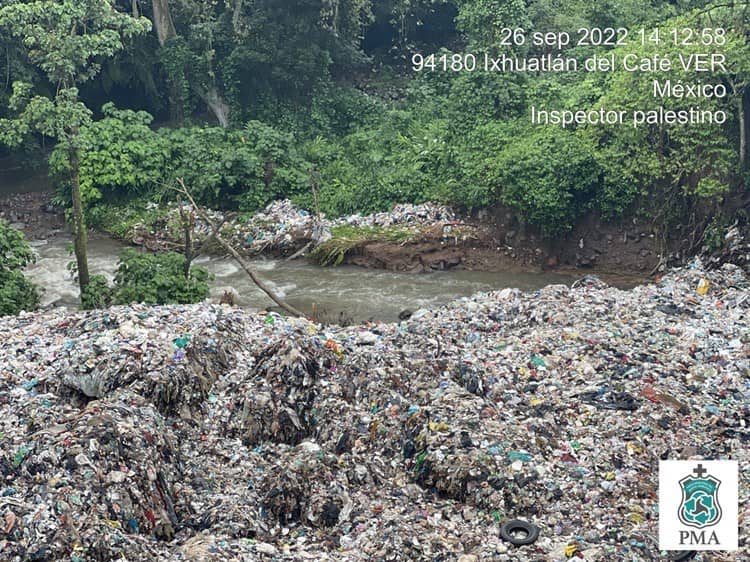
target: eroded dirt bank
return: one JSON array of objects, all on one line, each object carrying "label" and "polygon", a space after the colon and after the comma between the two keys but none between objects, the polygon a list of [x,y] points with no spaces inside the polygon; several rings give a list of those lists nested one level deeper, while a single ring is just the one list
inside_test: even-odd
[{"label": "eroded dirt bank", "polygon": [[[681,265],[691,257],[684,249],[690,245],[685,234],[679,228],[663,237],[647,224],[634,218],[615,223],[606,223],[594,216],[582,221],[566,236],[552,239],[543,237],[538,230],[526,227],[507,209],[486,210],[473,217],[458,217],[436,210],[435,216],[417,217],[418,227],[414,229],[414,222],[394,223],[394,227],[412,228],[411,234],[395,240],[375,235],[349,244],[341,254],[340,262],[364,267],[416,273],[438,270],[461,269],[479,271],[551,271],[591,273],[644,279],[662,271],[668,266]],[[250,222],[230,223],[222,232],[248,256],[291,257],[307,247],[308,251],[320,240],[314,239],[311,217],[287,202],[282,202],[273,210],[260,215],[259,226],[251,226]],[[30,239],[41,239],[54,236],[65,228],[63,211],[50,205],[51,194],[46,191],[13,195],[0,200],[0,217],[26,232]],[[168,210],[164,219],[150,225],[136,225],[125,238],[126,242],[143,246],[150,250],[181,249],[181,233],[170,220]],[[744,267],[750,263],[749,225],[744,223],[736,228],[732,238],[728,234],[725,246],[715,252],[714,262],[732,261]],[[217,245],[209,250],[222,252]]]}]

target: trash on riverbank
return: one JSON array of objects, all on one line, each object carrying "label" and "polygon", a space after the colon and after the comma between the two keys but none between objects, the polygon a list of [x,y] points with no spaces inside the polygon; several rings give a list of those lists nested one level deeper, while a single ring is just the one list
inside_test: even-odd
[{"label": "trash on riverbank", "polygon": [[[572,288],[555,284],[527,294],[514,289],[477,294],[434,310],[418,310],[405,322],[339,328],[219,306],[121,307],[87,313],[58,311],[0,319],[0,557],[4,560],[228,560],[564,560],[571,544],[589,561],[652,560],[656,557],[658,459],[738,459],[740,466],[741,549],[725,560],[747,560],[750,525],[750,346],[748,277],[731,264],[709,272],[696,262],[651,284],[620,292],[591,277]],[[528,524],[534,540],[508,541],[508,533]],[[695,291],[703,279],[708,282],[705,295]]]},{"label": "trash on riverbank", "polygon": [[702,253],[708,268],[717,268],[726,263],[731,263],[743,268],[746,273],[750,273],[750,224],[745,217],[744,225],[740,225],[736,222],[725,230],[722,234],[718,247],[711,249],[704,247]]},{"label": "trash on riverbank", "polygon": [[[362,216],[358,214],[330,220],[323,215],[317,217],[312,213],[298,207],[288,200],[279,200],[271,203],[264,209],[250,216],[233,216],[223,224],[221,232],[248,256],[267,254],[290,256],[310,243],[313,247],[330,239],[332,227],[344,225],[363,227],[418,226],[449,224],[456,221],[456,215],[447,207],[431,203],[417,205],[407,204],[395,205],[391,211]],[[157,229],[138,224],[133,230],[132,238],[152,250],[177,249],[184,243],[179,204],[166,208],[164,219],[160,221]],[[211,226],[196,218],[194,232],[196,239],[205,240],[211,233]],[[207,210],[210,220],[220,223],[226,219],[220,212]],[[183,211],[191,211],[186,206]]]}]

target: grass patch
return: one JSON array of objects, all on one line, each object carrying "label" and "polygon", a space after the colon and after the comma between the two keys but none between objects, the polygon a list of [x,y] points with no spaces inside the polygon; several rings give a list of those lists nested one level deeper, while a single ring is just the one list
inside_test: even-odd
[{"label": "grass patch", "polygon": [[331,229],[332,238],[317,247],[309,256],[316,263],[323,266],[340,265],[348,253],[371,242],[385,242],[403,244],[415,238],[420,231],[413,227],[385,227],[369,226],[361,227],[349,225],[339,225]]}]

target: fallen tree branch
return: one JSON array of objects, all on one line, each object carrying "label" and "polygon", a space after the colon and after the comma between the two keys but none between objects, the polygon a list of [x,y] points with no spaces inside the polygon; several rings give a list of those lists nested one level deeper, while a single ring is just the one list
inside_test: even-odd
[{"label": "fallen tree branch", "polygon": [[302,317],[306,316],[302,312],[287,303],[260,279],[244,258],[239,253],[234,247],[223,239],[219,232],[221,224],[215,224],[201,208],[197,204],[189,192],[182,179],[178,177],[177,181],[181,189],[173,188],[178,192],[186,197],[193,208],[203,221],[210,226],[212,231],[211,235],[237,262],[254,283],[279,306],[293,316]]},{"label": "fallen tree branch", "polygon": [[306,245],[292,255],[286,258],[286,261],[290,261],[295,259],[299,257],[305,253],[312,245],[314,241],[309,241]]}]

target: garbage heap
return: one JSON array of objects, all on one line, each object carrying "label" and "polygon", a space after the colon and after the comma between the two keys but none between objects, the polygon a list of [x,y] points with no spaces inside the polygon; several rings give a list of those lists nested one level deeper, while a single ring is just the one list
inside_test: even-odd
[{"label": "garbage heap", "polygon": [[363,216],[359,214],[352,215],[335,220],[332,224],[348,224],[358,226],[373,226],[384,227],[402,225],[435,224],[456,221],[456,216],[452,210],[445,206],[433,203],[417,204],[396,204],[390,212],[381,212]]},{"label": "garbage heap", "polygon": [[330,238],[330,229],[336,225],[370,226],[384,227],[402,225],[426,225],[441,224],[455,220],[455,216],[449,208],[434,203],[416,204],[396,204],[391,211],[362,216],[357,214],[332,220],[327,219],[323,213],[319,219],[307,211],[298,207],[288,200],[273,201],[262,211],[243,221],[236,222],[231,228],[233,241],[252,255],[269,251],[277,253],[288,254],[298,250],[310,241],[316,245]]},{"label": "garbage heap", "polygon": [[717,268],[726,263],[731,263],[740,266],[746,273],[750,273],[750,219],[746,218],[744,224],[740,225],[739,221],[727,228],[721,241],[719,247],[710,252],[707,248],[704,248],[702,253],[708,268]]},{"label": "garbage heap", "polygon": [[[309,243],[316,245],[330,238],[330,229],[336,225],[371,226],[385,227],[400,225],[441,225],[454,222],[457,216],[447,207],[432,203],[395,205],[391,211],[365,215],[357,214],[332,220],[326,218],[322,213],[319,220],[311,213],[298,207],[289,200],[278,200],[272,202],[263,210],[251,216],[236,216],[226,222],[221,231],[237,248],[242,248],[247,255],[259,255],[265,253],[284,255],[291,255]],[[186,205],[174,205],[168,208],[164,218],[150,228],[143,224],[136,225],[131,236],[133,241],[154,250],[180,249],[184,244],[184,219],[192,214],[192,209]],[[207,239],[212,233],[212,226],[197,216],[193,221],[195,239]],[[226,219],[219,211],[204,210],[210,221],[215,224],[221,224]]]},{"label": "garbage heap", "polygon": [[[659,459],[737,459],[740,464],[740,549],[721,560],[750,560],[750,377],[749,280],[742,270],[730,264],[709,272],[697,263],[671,273],[656,283],[621,292],[589,277],[571,287],[556,284],[531,293],[507,289],[460,299],[441,309],[417,311],[407,322],[340,328],[217,306],[121,307],[98,312],[29,314],[0,320],[0,473],[0,560],[496,560],[519,561],[642,561],[663,559],[657,550],[657,471]],[[539,538],[519,547],[504,539],[500,530],[511,519],[520,519],[539,529]]]}]

